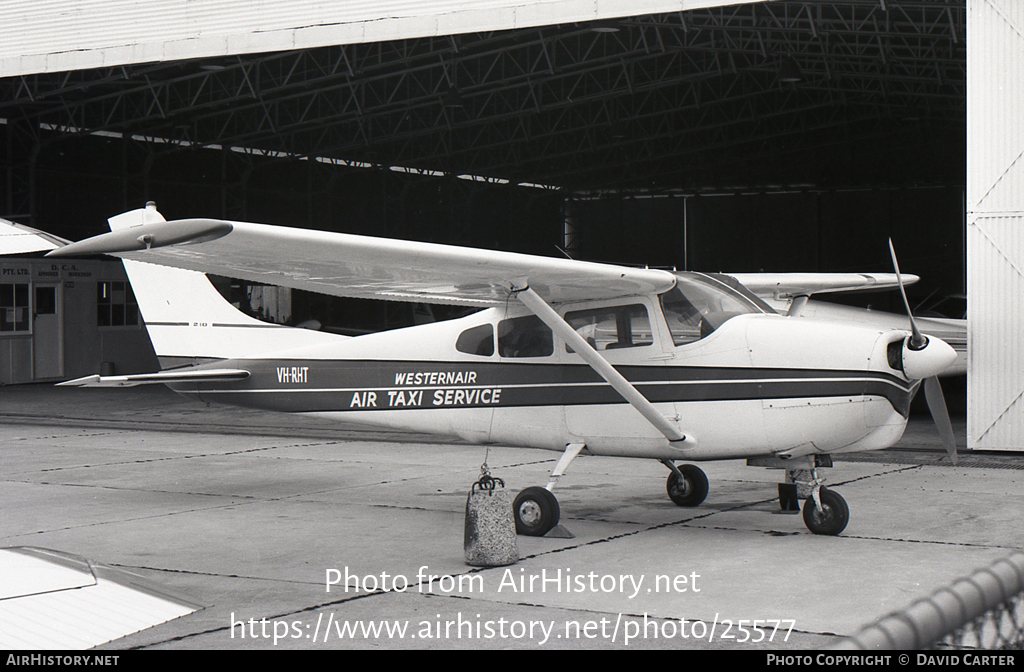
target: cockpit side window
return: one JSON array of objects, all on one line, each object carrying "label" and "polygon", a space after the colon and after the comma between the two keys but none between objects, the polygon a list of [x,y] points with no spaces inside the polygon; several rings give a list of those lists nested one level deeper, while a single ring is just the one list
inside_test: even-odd
[{"label": "cockpit side window", "polygon": [[726,285],[696,274],[679,275],[676,287],[660,296],[663,311],[675,346],[681,345],[699,340],[711,334],[729,319],[737,315],[763,312],[759,306]]},{"label": "cockpit side window", "polygon": [[500,357],[543,357],[552,355],[554,350],[551,330],[536,316],[521,317],[502,320],[498,326],[498,349]]},{"label": "cockpit side window", "polygon": [[660,296],[662,308],[674,345],[678,346],[698,340],[712,332],[706,325],[698,308],[697,309],[677,287]]},{"label": "cockpit side window", "polygon": [[494,352],[494,332],[492,324],[484,324],[463,331],[459,336],[456,343],[456,349],[460,352],[471,355],[486,356],[491,356]]},{"label": "cockpit side window", "polygon": [[[647,310],[641,303],[632,305],[613,306],[570,312],[565,315],[566,322],[597,350],[608,350],[653,345],[653,335]],[[573,352],[567,344],[566,351]]]}]

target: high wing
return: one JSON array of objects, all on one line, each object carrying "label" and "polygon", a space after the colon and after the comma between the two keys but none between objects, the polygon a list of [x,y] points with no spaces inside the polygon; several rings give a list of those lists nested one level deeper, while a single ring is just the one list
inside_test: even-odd
[{"label": "high wing", "polygon": [[[897,288],[899,284],[895,273],[728,273],[735,279],[759,296],[763,297],[786,298],[816,294]],[[912,284],[920,280],[917,275],[903,274],[904,285]]]},{"label": "high wing", "polygon": [[232,221],[193,219],[165,222],[154,207],[122,214],[110,220],[112,231],[50,252],[48,257],[104,253],[136,260],[338,296],[487,307],[505,303],[511,292],[528,286],[552,303],[665,292],[676,282],[669,272],[496,251]]}]

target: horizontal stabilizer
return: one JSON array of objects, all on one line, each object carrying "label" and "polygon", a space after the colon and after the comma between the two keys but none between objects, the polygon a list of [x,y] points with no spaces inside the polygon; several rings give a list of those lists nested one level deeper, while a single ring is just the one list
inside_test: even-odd
[{"label": "horizontal stabilizer", "polygon": [[171,370],[153,373],[108,376],[92,375],[56,384],[60,386],[87,387],[131,387],[135,385],[199,382],[217,382],[242,380],[249,377],[250,371],[235,369],[217,369],[195,370]]}]

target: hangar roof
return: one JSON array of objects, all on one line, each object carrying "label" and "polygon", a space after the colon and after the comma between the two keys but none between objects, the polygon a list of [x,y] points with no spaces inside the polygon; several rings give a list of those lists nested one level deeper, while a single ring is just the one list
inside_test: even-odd
[{"label": "hangar roof", "polygon": [[257,0],[146,0],[6,0],[0,12],[5,38],[0,44],[0,77],[149,62],[287,50],[540,26],[753,2],[758,0],[625,0],[596,2],[589,0],[357,0],[326,2],[315,0],[289,0],[273,3]]},{"label": "hangar roof", "polygon": [[86,132],[150,138],[159,153],[228,148],[293,160],[301,158],[555,186],[575,191],[627,188],[647,190],[864,185],[906,181],[963,184],[966,152],[966,10],[964,0],[845,0],[837,1],[778,1],[510,30],[417,38],[15,76],[0,80],[0,118],[47,141]]}]

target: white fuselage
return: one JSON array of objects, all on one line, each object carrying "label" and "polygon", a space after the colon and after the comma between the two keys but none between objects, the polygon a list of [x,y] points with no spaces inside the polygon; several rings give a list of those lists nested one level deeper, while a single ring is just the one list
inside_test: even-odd
[{"label": "white fuselage", "polygon": [[[696,440],[696,446],[673,444],[556,337],[547,355],[523,356],[496,348],[488,354],[471,354],[456,347],[463,335],[491,324],[500,336],[503,320],[528,315],[522,307],[488,309],[461,319],[319,344],[255,358],[221,361],[216,365],[246,368],[253,374],[243,382],[173,386],[182,393],[196,393],[206,400],[310,414],[376,426],[456,436],[472,442],[528,446],[562,451],[568,443],[585,443],[591,454],[693,460],[709,460],[772,455],[797,456],[823,452],[880,449],[894,444],[902,434],[914,385],[887,364],[886,350],[890,342],[903,340],[903,333],[762,314],[738,315],[701,339],[677,346],[661,316],[657,297],[631,297],[654,317],[641,345],[599,351],[668,418]],[[601,308],[602,302],[558,307],[562,314]]]}]

